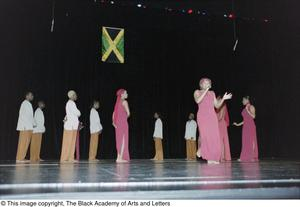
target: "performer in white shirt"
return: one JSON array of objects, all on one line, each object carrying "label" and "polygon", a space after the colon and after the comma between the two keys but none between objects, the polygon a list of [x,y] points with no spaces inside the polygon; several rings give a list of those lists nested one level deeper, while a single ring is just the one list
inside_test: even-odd
[{"label": "performer in white shirt", "polygon": [[99,114],[97,110],[100,106],[99,101],[95,101],[97,100],[93,101],[93,105],[90,111],[90,140],[89,157],[89,161],[99,161],[96,158],[98,146],[99,137],[102,131],[103,127],[102,127]]},{"label": "performer in white shirt", "polygon": [[76,140],[77,132],[79,125],[79,118],[81,114],[79,110],[78,110],[75,102],[77,99],[77,95],[75,91],[71,90],[67,94],[69,99],[66,105],[65,109],[66,111],[66,115],[64,121],[64,129],[62,147],[60,162],[77,162],[74,158]]},{"label": "performer in white shirt", "polygon": [[195,120],[194,119],[194,114],[192,113],[189,114],[189,119],[186,123],[185,133],[186,145],[186,159],[189,160],[196,160],[196,151],[197,153],[196,144],[196,140],[197,124]]},{"label": "performer in white shirt", "polygon": [[163,138],[163,124],[160,118],[159,112],[158,114],[157,111],[154,115],[155,120],[156,119],[155,123],[155,127],[153,137],[155,145],[155,155],[153,159],[152,160],[158,161],[162,161],[164,159],[163,152],[162,140]]},{"label": "performer in white shirt", "polygon": [[17,153],[16,158],[16,162],[19,163],[29,162],[29,161],[25,159],[31,139],[34,125],[33,109],[32,106],[31,101],[33,101],[34,97],[32,92],[27,92],[25,98],[25,99],[22,103],[19,112],[19,114],[17,126],[17,131],[19,131],[19,139]]},{"label": "performer in white shirt", "polygon": [[40,153],[42,140],[42,136],[45,131],[45,125],[44,127],[45,120],[43,110],[45,108],[45,104],[43,101],[39,101],[38,103],[38,107],[35,112],[34,114],[34,118],[35,126],[33,129],[33,133],[30,148],[30,161],[33,162],[42,161],[40,158]]}]

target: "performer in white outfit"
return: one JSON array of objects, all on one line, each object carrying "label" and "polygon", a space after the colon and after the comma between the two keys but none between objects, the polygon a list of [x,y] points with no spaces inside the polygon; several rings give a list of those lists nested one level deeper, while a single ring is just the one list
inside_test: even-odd
[{"label": "performer in white outfit", "polygon": [[44,127],[45,120],[43,110],[45,108],[45,104],[43,101],[39,101],[38,103],[38,107],[35,112],[34,114],[34,118],[35,126],[33,130],[33,133],[30,148],[30,160],[33,162],[42,161],[40,158],[40,152],[41,148],[42,138],[43,133],[45,133],[45,125]]},{"label": "performer in white outfit", "polygon": [[194,119],[194,114],[192,113],[189,114],[189,119],[186,123],[185,133],[186,145],[186,159],[189,160],[196,160],[196,140],[197,124],[195,120]]},{"label": "performer in white outfit", "polygon": [[89,157],[89,161],[99,161],[96,158],[98,146],[99,137],[102,131],[103,127],[102,127],[99,114],[97,110],[99,107],[100,106],[99,101],[94,101],[93,104],[93,106],[90,111],[90,140]]},{"label": "performer in white outfit", "polygon": [[31,100],[32,102],[34,97],[32,92],[27,92],[25,98],[25,99],[22,103],[19,112],[19,114],[17,126],[17,131],[19,131],[19,139],[17,153],[16,158],[16,162],[19,163],[29,162],[29,161],[25,159],[28,149],[32,136],[32,135],[34,124],[33,110],[31,102]]},{"label": "performer in white outfit", "polygon": [[154,115],[155,120],[156,119],[155,123],[155,127],[153,137],[155,144],[155,155],[153,159],[151,160],[156,160],[160,161],[164,159],[163,152],[162,140],[163,138],[163,124],[160,118],[159,112],[158,114],[157,111]]},{"label": "performer in white outfit", "polygon": [[77,132],[79,125],[79,118],[81,114],[79,110],[78,110],[75,102],[77,99],[77,95],[75,91],[71,90],[68,92],[68,96],[69,100],[66,104],[66,115],[64,121],[64,129],[62,146],[61,157],[60,161],[63,162],[78,162],[74,160],[75,147]]}]

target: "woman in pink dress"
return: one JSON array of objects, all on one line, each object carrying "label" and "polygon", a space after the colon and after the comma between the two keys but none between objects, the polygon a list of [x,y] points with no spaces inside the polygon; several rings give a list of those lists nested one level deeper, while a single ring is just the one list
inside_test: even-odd
[{"label": "woman in pink dress", "polygon": [[115,128],[116,143],[117,153],[117,158],[116,162],[118,163],[122,163],[127,162],[130,160],[128,147],[129,140],[128,131],[128,124],[127,120],[130,115],[130,113],[128,103],[126,100],[128,97],[127,91],[123,89],[119,89],[116,94],[117,98],[116,103],[115,105],[112,120],[113,118],[113,125]]},{"label": "woman in pink dress", "polygon": [[194,93],[194,97],[195,101],[198,105],[197,122],[199,130],[200,138],[200,142],[198,142],[200,146],[198,147],[197,156],[207,160],[208,164],[218,164],[221,159],[221,141],[219,129],[217,116],[214,108],[219,108],[225,100],[231,99],[232,95],[225,93],[223,97],[220,101],[217,100],[213,91],[210,91],[211,85],[211,80],[207,78],[202,78],[200,81],[200,90],[196,90]]},{"label": "woman in pink dress", "polygon": [[242,149],[239,161],[258,161],[258,147],[257,143],[256,126],[254,120],[256,116],[255,107],[251,105],[249,96],[245,96],[244,98],[243,96],[243,104],[245,107],[242,112],[243,120],[242,122],[238,123],[234,122],[233,125],[238,126],[242,126],[243,124],[242,133]]},{"label": "woman in pink dress", "polygon": [[[227,108],[225,101],[220,108],[216,110],[218,118],[219,127],[221,142],[221,148],[222,152],[221,159],[223,161],[230,161],[231,159],[230,147],[228,133],[227,127],[229,126],[229,116]],[[221,99],[220,95],[217,99],[218,99],[219,102]]]}]

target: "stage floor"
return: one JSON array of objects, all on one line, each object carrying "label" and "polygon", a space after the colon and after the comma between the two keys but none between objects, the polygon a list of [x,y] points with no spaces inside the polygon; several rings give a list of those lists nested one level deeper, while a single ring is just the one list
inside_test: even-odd
[{"label": "stage floor", "polygon": [[39,164],[17,164],[8,161],[0,163],[0,199],[6,199],[118,199],[207,199],[276,198],[300,198],[300,161],[278,160],[263,160],[253,163],[249,162],[241,163],[236,161],[223,163],[216,165],[209,165],[205,163],[197,161],[187,161],[180,159],[170,159],[163,162],[156,162],[148,160],[133,160],[127,164],[117,164],[112,160],[103,160],[97,163],[91,163],[84,161],[74,164],[60,164],[56,161],[46,161]]}]

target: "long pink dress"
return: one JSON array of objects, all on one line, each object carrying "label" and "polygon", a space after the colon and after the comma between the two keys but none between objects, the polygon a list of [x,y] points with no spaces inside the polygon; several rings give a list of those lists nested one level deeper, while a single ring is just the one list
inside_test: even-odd
[{"label": "long pink dress", "polygon": [[230,161],[231,160],[231,156],[229,140],[227,127],[229,126],[229,116],[226,104],[225,104],[218,110],[217,117],[218,115],[219,125],[219,129],[220,133],[222,154],[221,159],[226,161]]},{"label": "long pink dress", "polygon": [[199,148],[201,149],[201,155],[203,159],[214,161],[220,161],[221,159],[221,142],[219,129],[218,125],[218,121],[214,106],[215,93],[212,91],[208,91],[204,98],[203,99],[198,105],[197,121],[199,130],[200,136]]},{"label": "long pink dress", "polygon": [[129,132],[128,124],[127,120],[128,116],[122,103],[121,96],[123,94],[124,90],[119,90],[117,93],[117,99],[114,111],[114,120],[113,120],[116,126],[115,131],[116,141],[116,145],[117,153],[122,156],[122,159],[125,160],[129,161],[130,159],[128,147],[129,143],[129,135],[128,130]]},{"label": "long pink dress", "polygon": [[254,120],[247,111],[246,109],[247,107],[249,111],[250,105],[249,103],[244,109],[242,112],[243,119],[242,138],[242,149],[240,157],[241,162],[242,161],[257,161],[258,159],[258,147],[257,143],[256,126]]}]

